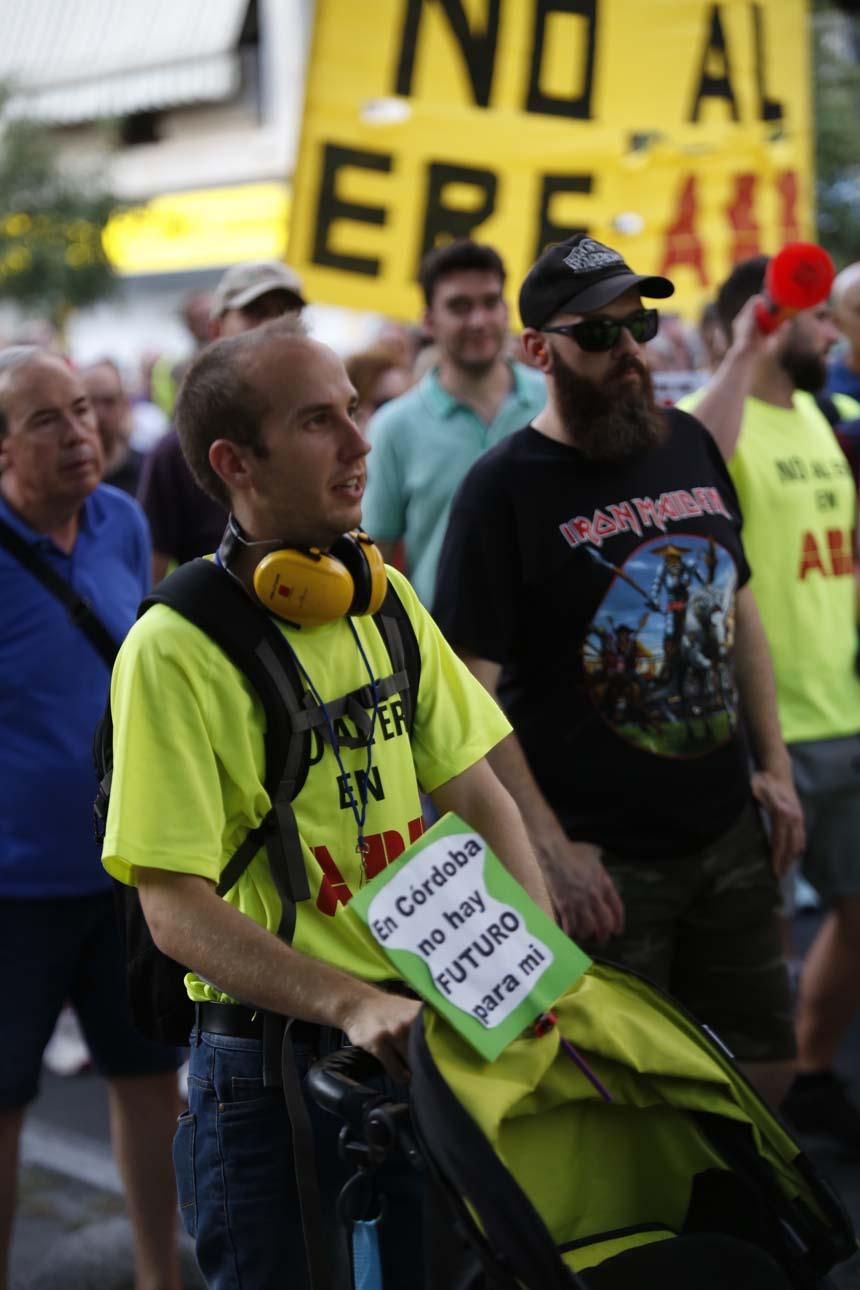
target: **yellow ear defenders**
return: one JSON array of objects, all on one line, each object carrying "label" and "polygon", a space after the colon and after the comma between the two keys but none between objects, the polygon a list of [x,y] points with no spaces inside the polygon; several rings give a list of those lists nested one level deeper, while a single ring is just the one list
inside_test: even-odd
[{"label": "yellow ear defenders", "polygon": [[285,548],[270,552],[258,563],[253,578],[254,589],[259,599],[270,612],[298,626],[317,627],[349,615],[361,616],[376,613],[382,605],[387,589],[387,577],[382,554],[367,534],[359,529],[339,537],[327,553],[313,547],[306,550]]}]

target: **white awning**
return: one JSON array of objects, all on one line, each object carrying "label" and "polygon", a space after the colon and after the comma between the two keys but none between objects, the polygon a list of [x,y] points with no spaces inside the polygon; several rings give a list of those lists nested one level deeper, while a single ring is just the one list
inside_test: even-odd
[{"label": "white awning", "polygon": [[31,118],[57,124],[68,124],[198,102],[225,100],[239,87],[238,43],[249,0],[25,0],[1,0],[3,36],[0,40],[0,83],[10,84],[13,93],[6,110],[10,116]]}]

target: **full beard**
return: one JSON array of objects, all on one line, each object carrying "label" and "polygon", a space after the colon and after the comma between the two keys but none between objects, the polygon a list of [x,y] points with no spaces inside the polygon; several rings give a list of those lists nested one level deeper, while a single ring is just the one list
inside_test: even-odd
[{"label": "full beard", "polygon": [[[650,374],[645,366],[630,354],[621,358],[600,383],[579,376],[554,352],[552,369],[557,405],[563,423],[575,446],[587,460],[613,464],[624,462],[653,448],[666,437],[666,421],[655,402]],[[637,386],[630,382],[621,383],[621,377],[634,370],[640,378]]]},{"label": "full beard", "polygon": [[824,387],[827,377],[827,365],[824,357],[789,345],[780,357],[780,363],[784,370],[791,378],[796,389],[813,394],[819,393]]}]

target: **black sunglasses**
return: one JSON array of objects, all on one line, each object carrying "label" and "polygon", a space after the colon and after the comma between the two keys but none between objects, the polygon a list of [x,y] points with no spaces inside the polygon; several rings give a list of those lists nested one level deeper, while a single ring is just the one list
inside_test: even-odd
[{"label": "black sunglasses", "polygon": [[583,351],[591,353],[607,352],[615,347],[624,328],[628,330],[634,341],[641,344],[651,340],[657,335],[659,324],[659,311],[655,308],[636,310],[625,317],[618,319],[602,316],[587,318],[580,322],[540,328],[543,332],[563,335],[574,340]]}]

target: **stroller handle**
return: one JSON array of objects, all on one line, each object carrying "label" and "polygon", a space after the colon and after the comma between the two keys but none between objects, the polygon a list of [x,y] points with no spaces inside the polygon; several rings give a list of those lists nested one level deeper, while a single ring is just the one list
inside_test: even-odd
[{"label": "stroller handle", "polygon": [[374,1104],[390,1101],[390,1097],[376,1089],[369,1087],[362,1081],[384,1073],[383,1065],[368,1052],[356,1046],[346,1046],[321,1058],[311,1066],[306,1075],[306,1085],[315,1102],[324,1110],[339,1117],[355,1128],[360,1127],[365,1116]]}]

